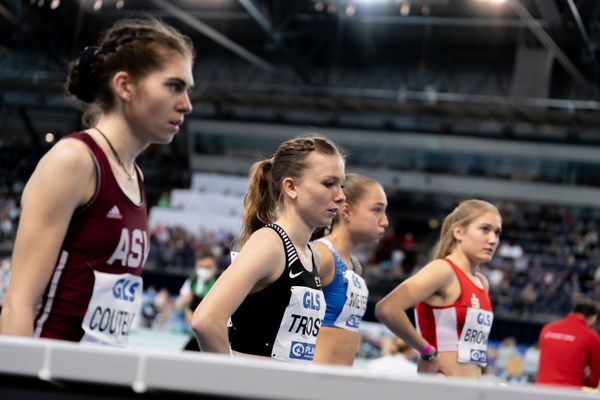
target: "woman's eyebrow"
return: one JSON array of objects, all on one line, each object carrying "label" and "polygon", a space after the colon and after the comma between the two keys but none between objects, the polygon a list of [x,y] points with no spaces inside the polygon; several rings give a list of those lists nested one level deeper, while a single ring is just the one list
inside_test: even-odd
[{"label": "woman's eyebrow", "polygon": [[178,77],[170,77],[166,80],[170,82],[175,82],[180,84],[189,88],[189,90],[193,90],[195,88],[194,84],[190,84],[183,79]]}]

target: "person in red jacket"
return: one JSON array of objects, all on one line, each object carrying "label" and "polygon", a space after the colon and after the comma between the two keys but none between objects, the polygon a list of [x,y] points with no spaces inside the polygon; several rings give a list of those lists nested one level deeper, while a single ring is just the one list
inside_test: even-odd
[{"label": "person in red jacket", "polygon": [[548,324],[544,326],[539,336],[540,350],[539,369],[536,383],[575,386],[585,386],[594,387],[598,386],[600,377],[600,336],[593,329],[598,317],[598,310],[593,304],[580,303],[575,306],[572,312],[562,319]]}]

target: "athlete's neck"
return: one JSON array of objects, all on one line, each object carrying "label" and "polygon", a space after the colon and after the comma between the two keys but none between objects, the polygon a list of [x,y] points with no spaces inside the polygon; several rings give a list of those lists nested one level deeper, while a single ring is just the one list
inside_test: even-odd
[{"label": "athlete's neck", "polygon": [[345,263],[351,263],[351,256],[352,252],[356,246],[351,239],[349,232],[347,230],[340,228],[334,228],[332,232],[328,235],[323,238],[327,240],[331,243]]},{"label": "athlete's neck", "polygon": [[308,227],[304,224],[295,221],[282,215],[281,217],[277,219],[274,223],[278,225],[285,231],[287,235],[290,239],[297,250],[298,251],[308,251],[308,243],[312,234],[313,230]]},{"label": "athlete's neck", "polygon": [[[139,154],[143,151],[147,144],[140,142],[124,119],[120,115],[114,114],[103,114],[97,122],[95,126],[106,136],[117,153],[122,162],[128,170],[132,170],[135,160]],[[90,132],[95,132],[92,129]]]},{"label": "athlete's neck", "polygon": [[449,259],[464,272],[474,276],[479,269],[479,263],[471,261],[462,251],[455,249],[450,255],[445,258]]}]

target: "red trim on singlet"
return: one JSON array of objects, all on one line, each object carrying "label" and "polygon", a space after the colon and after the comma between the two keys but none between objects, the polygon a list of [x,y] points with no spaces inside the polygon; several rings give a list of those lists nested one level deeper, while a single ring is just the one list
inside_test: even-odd
[{"label": "red trim on singlet", "polygon": [[[469,307],[473,307],[492,312],[491,302],[485,289],[479,287],[457,266],[450,259],[442,259],[450,265],[459,281],[460,293],[456,301],[451,304],[442,306],[434,306],[424,302],[418,303],[415,307],[415,321],[418,329],[421,334],[426,340],[440,351],[456,351],[458,344],[458,340],[464,326],[467,311]],[[473,300],[474,295],[477,300]],[[478,302],[479,307],[476,306]]]}]

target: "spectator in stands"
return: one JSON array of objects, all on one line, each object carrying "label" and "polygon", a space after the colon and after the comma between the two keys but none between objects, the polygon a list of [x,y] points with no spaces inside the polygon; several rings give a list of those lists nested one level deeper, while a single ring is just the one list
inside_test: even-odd
[{"label": "spectator in stands", "polygon": [[145,328],[152,328],[157,315],[157,311],[158,311],[154,302],[157,294],[156,288],[153,286],[149,286],[143,293],[142,298],[140,314],[140,325]]},{"label": "spectator in stands", "polygon": [[390,376],[417,376],[417,366],[416,362],[418,358],[418,354],[400,338],[395,337],[393,338],[382,338],[381,343],[381,357],[370,361],[367,365],[368,370]]},{"label": "spectator in stands", "polygon": [[218,265],[221,270],[230,264],[229,248],[231,247],[231,241],[233,237],[233,233],[217,231],[218,232],[203,231],[193,234],[178,226],[172,227],[167,227],[163,225],[156,225],[151,229],[150,238],[151,243],[150,250],[146,264],[149,268],[173,271],[190,268],[195,262],[195,253],[201,249],[210,248],[217,259]]},{"label": "spectator in stands", "polygon": [[536,342],[527,348],[523,357],[523,377],[526,382],[535,382],[538,370],[540,354],[539,346],[538,342]]},{"label": "spectator in stands", "polygon": [[505,378],[505,372],[507,365],[508,358],[520,356],[519,352],[516,345],[516,337],[510,336],[503,339],[500,343],[496,351],[494,365],[496,375],[503,379]]},{"label": "spectator in stands", "polygon": [[413,233],[409,231],[409,232],[404,233],[400,242],[400,249],[404,252],[404,257],[402,263],[402,268],[405,273],[410,273],[414,267],[417,258],[416,249],[416,245],[415,238]]},{"label": "spectator in stands", "polygon": [[10,278],[11,270],[11,261],[10,257],[0,259],[0,313],[4,302],[4,299]]},{"label": "spectator in stands", "polygon": [[[256,162],[251,170],[248,192],[244,201],[243,228],[239,243],[240,251],[195,311],[192,324],[202,350],[228,354],[230,347],[236,353],[268,357],[285,361],[312,361],[317,334],[325,313],[325,306],[318,270],[318,257],[308,243],[315,228],[330,225],[345,198],[342,190],[345,174],[344,160],[336,146],[328,139],[318,136],[308,136],[289,140],[281,144],[272,158]],[[229,336],[225,325],[231,316]]]},{"label": "spectator in stands", "polygon": [[61,140],[42,158],[28,182],[22,196],[22,213],[14,248],[12,275],[2,313],[1,334],[29,336],[100,343],[117,346],[126,346],[130,326],[139,304],[142,290],[141,273],[148,250],[147,208],[142,173],[135,163],[136,157],[151,143],[170,143],[192,106],[188,94],[193,84],[192,67],[194,52],[190,38],[154,18],[119,20],[104,32],[97,47],[86,47],[77,60],[70,64],[67,88],[70,93],[90,106],[92,128],[72,134]]},{"label": "spectator in stands", "polygon": [[0,208],[0,240],[3,240],[5,238],[9,238],[13,237],[14,226],[13,221],[9,216],[9,207]]},{"label": "spectator in stands", "polygon": [[548,324],[541,330],[539,338],[540,354],[537,384],[549,384],[575,386],[580,387],[584,386],[595,387],[599,385],[600,375],[600,336],[592,329],[597,320],[598,310],[593,304],[581,302],[577,304],[571,312],[563,319]]},{"label": "spectator in stands", "polygon": [[[195,265],[195,270],[192,276],[186,279],[175,302],[175,306],[178,311],[183,312],[186,321],[191,324],[193,312],[207,294],[217,280],[217,261],[213,253],[208,250],[204,250],[197,253]],[[196,351],[200,351],[196,337],[192,336],[184,348],[184,350]]]},{"label": "spectator in stands", "polygon": [[[362,267],[352,253],[357,246],[376,243],[383,235],[388,224],[388,220],[386,216],[387,200],[384,190],[378,182],[366,176],[355,174],[347,174],[344,185],[345,202],[341,205],[327,235],[314,242],[314,247],[319,253],[321,261],[319,272],[326,303],[326,313],[318,334],[314,362],[352,366],[360,343],[359,324],[366,310],[368,298],[368,291],[366,283],[362,276]],[[324,230],[315,234],[318,238]]]},{"label": "spectator in stands", "polygon": [[157,206],[161,208],[168,208],[169,206],[169,193],[167,192],[163,192],[159,198],[158,201]]},{"label": "spectator in stands", "polygon": [[[480,264],[491,260],[498,244],[502,224],[499,212],[493,204],[479,200],[466,200],[454,209],[444,220],[433,260],[412,277],[406,280],[376,305],[376,316],[395,333],[420,353],[419,371],[446,375],[479,378],[483,367],[487,364],[487,343],[493,317],[486,278],[478,271]],[[418,332],[412,325],[405,310],[416,305],[415,315]]]},{"label": "spectator in stands", "polygon": [[154,317],[152,321],[152,328],[159,330],[164,330],[168,328],[171,321],[175,305],[167,288],[161,288],[155,295],[152,300],[153,308],[154,306],[155,313]]}]

